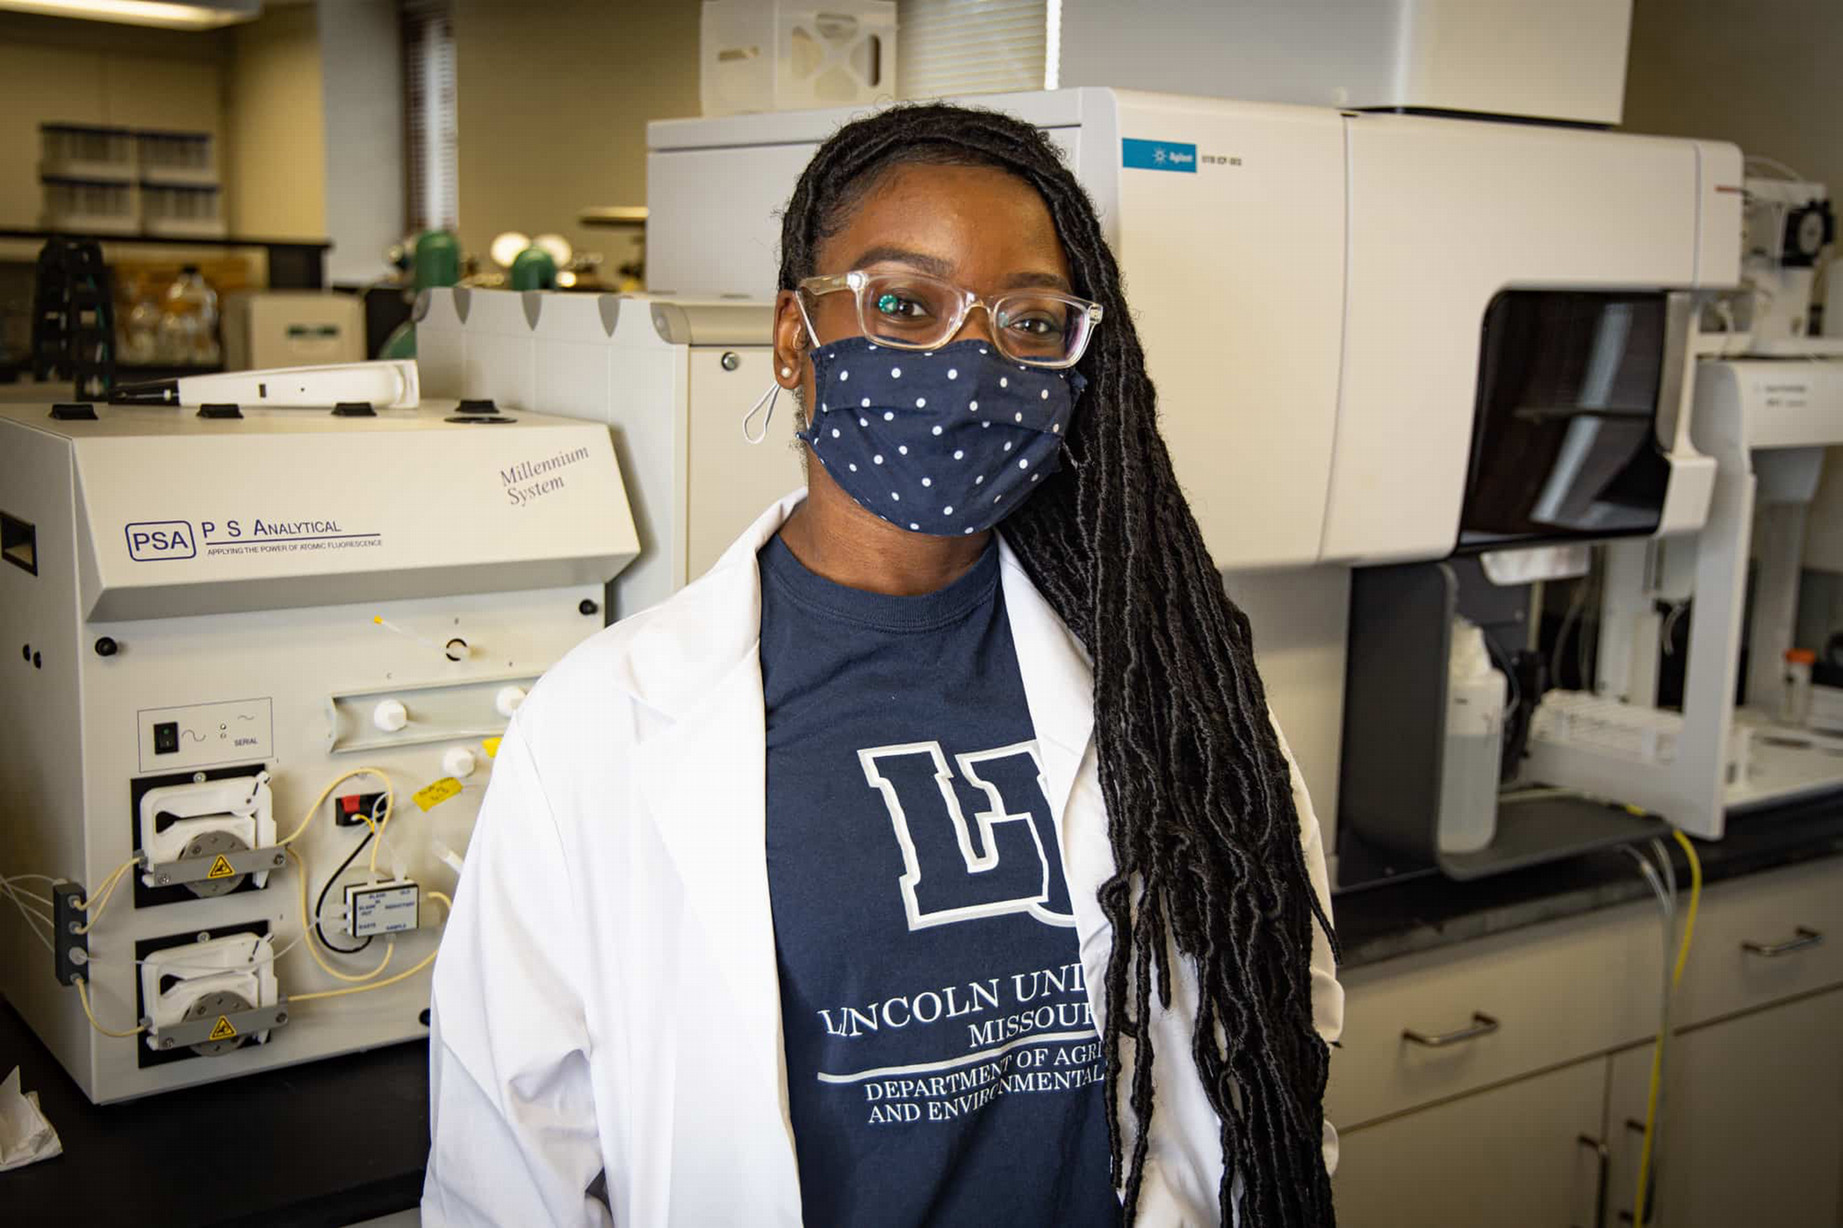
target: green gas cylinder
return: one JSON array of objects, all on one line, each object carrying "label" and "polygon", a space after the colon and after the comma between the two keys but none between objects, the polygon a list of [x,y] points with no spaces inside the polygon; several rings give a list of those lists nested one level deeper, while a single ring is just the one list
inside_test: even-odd
[{"label": "green gas cylinder", "polygon": [[415,287],[418,291],[429,288],[453,286],[461,279],[461,252],[459,238],[451,232],[443,230],[430,230],[419,235],[415,243],[413,268]]},{"label": "green gas cylinder", "polygon": [[509,271],[509,287],[516,291],[541,290],[555,289],[557,271],[555,259],[550,253],[534,245],[519,253],[514,259]]}]

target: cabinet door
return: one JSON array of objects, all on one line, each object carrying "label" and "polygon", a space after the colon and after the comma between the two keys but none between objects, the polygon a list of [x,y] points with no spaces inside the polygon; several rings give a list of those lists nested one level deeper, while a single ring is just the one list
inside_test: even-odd
[{"label": "cabinet door", "polygon": [[[1655,1208],[1647,1220],[1664,1228],[1732,1228],[1736,1225],[1769,1224],[1777,1228],[1833,1228],[1840,1223],[1840,1171],[1843,1167],[1843,990],[1834,990],[1678,1034],[1671,1042]],[[1643,1121],[1653,1049],[1644,1045],[1612,1057],[1608,1127],[1614,1155],[1608,1200],[1608,1224],[1629,1224],[1635,1197],[1642,1134],[1627,1123]]]},{"label": "cabinet door", "polygon": [[1561,1228],[1590,1224],[1598,1182],[1598,1154],[1580,1138],[1598,1139],[1604,1104],[1606,1061],[1595,1059],[1419,1110],[1343,1134],[1334,1186],[1339,1224],[1344,1228]]}]

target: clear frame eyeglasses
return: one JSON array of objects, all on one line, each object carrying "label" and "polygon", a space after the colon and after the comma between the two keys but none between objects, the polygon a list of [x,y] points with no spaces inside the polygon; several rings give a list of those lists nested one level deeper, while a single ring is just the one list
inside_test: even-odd
[{"label": "clear frame eyeglasses", "polygon": [[941,348],[959,332],[973,306],[984,307],[990,319],[992,337],[1001,354],[1021,364],[1046,369],[1068,368],[1080,360],[1104,312],[1101,305],[1053,290],[1034,288],[1012,291],[986,300],[946,280],[915,272],[874,272],[856,270],[841,274],[817,276],[801,280],[796,297],[810,333],[817,339],[806,300],[841,291],[853,292],[861,333],[875,343],[897,349],[920,351]]}]

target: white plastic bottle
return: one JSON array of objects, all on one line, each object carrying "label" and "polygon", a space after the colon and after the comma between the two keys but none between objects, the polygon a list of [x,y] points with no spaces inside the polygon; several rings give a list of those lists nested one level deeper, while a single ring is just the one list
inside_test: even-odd
[{"label": "white plastic bottle", "polygon": [[222,361],[218,338],[218,302],[216,293],[204,279],[196,266],[187,265],[167,290],[164,302],[160,331],[162,361],[183,365],[216,366]]},{"label": "white plastic bottle", "polygon": [[160,305],[144,279],[136,278],[130,291],[128,311],[123,315],[121,358],[130,364],[152,365],[159,358],[158,333],[161,316]]},{"label": "white plastic bottle", "polygon": [[1507,695],[1506,679],[1491,663],[1480,629],[1462,618],[1455,621],[1449,665],[1448,696],[1439,808],[1436,823],[1436,845],[1442,853],[1470,853],[1488,847],[1494,839],[1502,758],[1503,719]]},{"label": "white plastic bottle", "polygon": [[1809,725],[1812,698],[1813,668],[1817,655],[1810,650],[1794,648],[1784,652],[1784,687],[1780,717],[1783,724],[1799,728]]}]

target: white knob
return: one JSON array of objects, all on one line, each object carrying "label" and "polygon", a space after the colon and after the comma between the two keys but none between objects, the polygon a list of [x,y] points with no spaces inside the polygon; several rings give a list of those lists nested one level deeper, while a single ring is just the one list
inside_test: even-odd
[{"label": "white knob", "polygon": [[495,707],[500,715],[509,718],[523,703],[527,695],[526,688],[514,685],[509,685],[499,689],[495,696]]},{"label": "white knob", "polygon": [[442,760],[442,766],[445,774],[458,779],[464,779],[472,774],[476,767],[476,759],[471,750],[464,747],[454,747],[446,751]]},{"label": "white knob", "polygon": [[372,715],[372,721],[376,728],[385,732],[394,732],[402,730],[408,722],[407,708],[397,699],[387,699],[377,704]]}]

